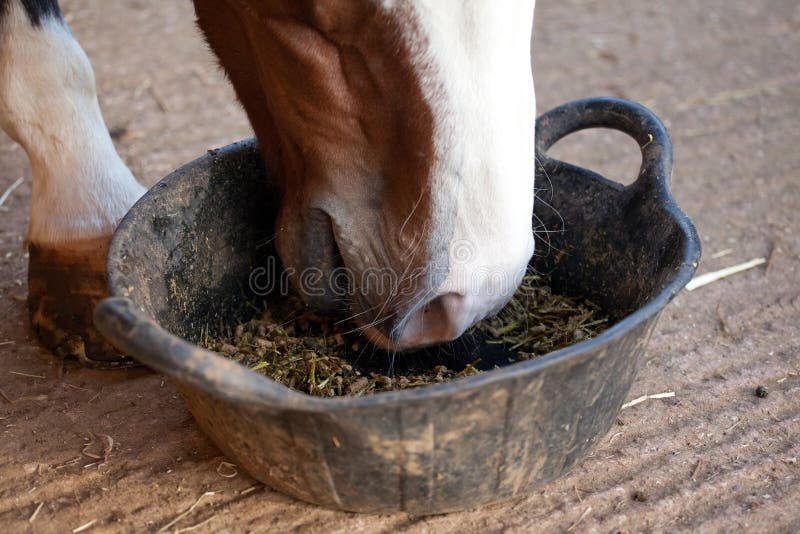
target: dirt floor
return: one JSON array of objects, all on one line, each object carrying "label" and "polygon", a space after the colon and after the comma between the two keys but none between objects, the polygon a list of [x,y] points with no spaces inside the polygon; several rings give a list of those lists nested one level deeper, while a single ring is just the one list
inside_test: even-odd
[{"label": "dirt floor", "polygon": [[[367,516],[323,510],[270,491],[234,468],[198,430],[172,384],[147,370],[95,372],[57,361],[36,345],[28,330],[25,308],[27,258],[23,246],[31,184],[25,153],[5,137],[0,138],[0,193],[22,176],[24,180],[0,209],[0,525],[8,532],[65,532],[92,523],[85,531],[153,531],[163,527],[207,494],[174,528],[198,526],[194,531],[445,532],[519,532],[800,531],[800,130],[796,124],[800,100],[800,5],[794,0],[676,0],[669,2],[563,0],[539,2],[533,53],[540,111],[574,98],[605,94],[624,96],[649,105],[665,120],[675,140],[676,165],[672,186],[679,203],[696,222],[705,249],[701,273],[762,256],[772,259],[764,266],[680,296],[664,312],[630,397],[675,391],[675,398],[644,402],[621,412],[618,422],[593,453],[565,477],[520,500],[461,513],[420,519],[403,515]],[[177,166],[212,148],[249,135],[249,126],[193,26],[190,3],[153,0],[63,0],[66,16],[95,66],[103,110],[123,157],[142,181],[150,185]],[[559,145],[554,154],[627,182],[636,174],[637,146],[619,134],[579,134]],[[763,384],[771,391],[767,398],[756,398],[754,388]],[[113,450],[100,461],[107,437],[113,438]]]}]

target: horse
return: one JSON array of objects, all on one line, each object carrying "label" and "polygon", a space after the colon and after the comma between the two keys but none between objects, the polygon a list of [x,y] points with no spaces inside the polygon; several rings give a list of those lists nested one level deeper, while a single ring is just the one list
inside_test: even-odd
[{"label": "horse", "polygon": [[[501,4],[482,0],[193,0],[197,23],[229,79],[257,137],[266,168],[280,183],[280,207],[276,223],[276,247],[297,288],[304,272],[313,269],[324,274],[312,291],[299,291],[306,304],[324,312],[345,307],[371,341],[384,349],[406,350],[452,340],[482,318],[499,311],[513,295],[535,250],[532,223],[535,166],[534,135],[536,105],[530,54],[535,0],[510,0]],[[76,355],[87,364],[113,364],[121,357],[99,341],[91,325],[91,307],[105,295],[105,256],[114,227],[145,190],[118,156],[101,113],[91,64],[63,18],[57,0],[0,0],[0,126],[29,156],[33,180],[27,239],[29,250],[29,306],[32,324],[44,344],[61,355]],[[348,298],[343,299],[329,273],[347,271]],[[376,271],[390,274],[387,284],[368,284]]]}]

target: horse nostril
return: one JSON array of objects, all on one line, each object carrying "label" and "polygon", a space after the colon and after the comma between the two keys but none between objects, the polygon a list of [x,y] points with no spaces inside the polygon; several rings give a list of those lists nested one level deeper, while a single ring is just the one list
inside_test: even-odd
[{"label": "horse nostril", "polygon": [[476,318],[466,296],[456,293],[448,293],[434,298],[409,316],[406,320],[397,340],[398,345],[402,348],[412,348],[441,343],[452,340],[459,336],[473,323]]}]

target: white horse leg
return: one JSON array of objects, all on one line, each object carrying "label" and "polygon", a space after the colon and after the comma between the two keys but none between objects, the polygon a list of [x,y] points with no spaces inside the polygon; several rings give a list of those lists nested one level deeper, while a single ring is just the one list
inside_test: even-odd
[{"label": "white horse leg", "polygon": [[61,16],[56,0],[0,0],[0,125],[8,135],[23,146],[30,160],[33,179],[28,239],[30,253],[28,302],[33,326],[43,343],[61,356],[74,356],[91,365],[110,366],[121,359],[92,327],[92,311],[96,302],[106,294],[105,261],[109,240],[118,221],[144,192],[116,152],[99,108],[91,65]]}]

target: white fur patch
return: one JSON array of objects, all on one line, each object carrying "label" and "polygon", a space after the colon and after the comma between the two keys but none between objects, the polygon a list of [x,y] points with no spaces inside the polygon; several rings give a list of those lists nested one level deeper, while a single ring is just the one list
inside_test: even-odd
[{"label": "white fur patch", "polygon": [[510,298],[519,283],[534,249],[532,227],[535,163],[534,133],[536,108],[531,65],[530,48],[535,0],[523,0],[505,3],[453,0],[415,0],[413,4],[424,41],[412,47],[419,70],[424,73],[426,98],[434,110],[436,166],[432,174],[434,191],[456,191],[455,226],[451,245],[448,277],[435,294],[457,293],[467,297],[458,315],[461,331],[488,314],[498,311]]},{"label": "white fur patch", "polygon": [[64,23],[52,17],[43,19],[40,27],[32,27],[24,10],[17,1],[12,1],[8,7],[0,37],[0,127],[25,148],[31,162],[33,182],[28,240],[39,244],[53,244],[110,235],[120,219],[145,190],[134,178],[117,153],[104,122],[97,99],[93,72],[87,57]]}]

